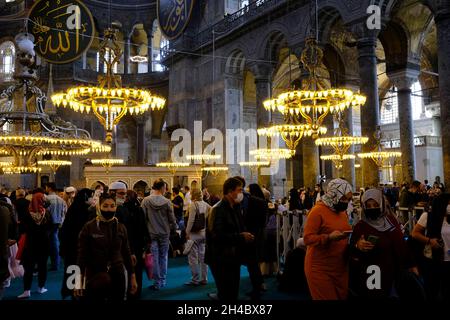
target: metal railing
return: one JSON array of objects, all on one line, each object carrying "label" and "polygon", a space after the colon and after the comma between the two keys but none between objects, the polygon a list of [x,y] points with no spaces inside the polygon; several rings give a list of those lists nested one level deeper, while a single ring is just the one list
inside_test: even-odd
[{"label": "metal railing", "polygon": [[[438,146],[436,147],[442,146],[442,138],[438,136],[417,136],[419,137],[414,137],[414,143],[415,147],[424,146]],[[400,139],[393,139],[389,140],[386,140],[382,141],[382,145],[387,149],[396,149],[400,148]]]},{"label": "metal railing", "polygon": [[183,37],[175,41],[172,41],[167,45],[161,49],[161,57],[166,58],[175,51],[183,49],[186,50],[195,50],[205,45],[213,40],[213,31],[217,34],[221,34],[217,38],[223,37],[240,27],[256,19],[262,15],[272,10],[276,7],[287,2],[287,0],[254,0],[247,6],[231,14],[225,15],[223,19],[212,25],[200,31],[194,36],[183,35]]}]

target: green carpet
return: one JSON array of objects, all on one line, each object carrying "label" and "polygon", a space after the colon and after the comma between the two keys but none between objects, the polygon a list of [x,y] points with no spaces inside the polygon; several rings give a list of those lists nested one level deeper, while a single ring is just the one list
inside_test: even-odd
[{"label": "green carpet", "polygon": [[[207,294],[216,291],[214,281],[210,271],[208,276],[209,284],[205,286],[193,287],[189,287],[182,284],[190,280],[191,275],[187,260],[187,257],[169,258],[169,264],[167,280],[167,286],[159,291],[153,291],[148,288],[152,283],[144,274],[142,296],[142,300],[209,300]],[[62,271],[48,272],[48,277],[46,285],[48,292],[44,294],[37,294],[37,276],[33,280],[31,300],[61,300],[60,291],[62,278]],[[277,287],[278,285],[276,277],[272,277],[265,280],[268,291],[262,295],[262,300],[310,300],[306,293],[292,294],[278,291]],[[15,300],[17,296],[23,292],[23,283],[22,279],[14,279],[11,283],[10,287],[6,289],[5,293],[4,300]],[[245,293],[251,291],[251,285],[246,267],[241,267],[240,300],[249,300]]]}]

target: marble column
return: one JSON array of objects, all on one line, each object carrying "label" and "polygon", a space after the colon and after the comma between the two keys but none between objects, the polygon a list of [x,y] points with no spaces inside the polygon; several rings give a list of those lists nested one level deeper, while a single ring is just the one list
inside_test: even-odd
[{"label": "marble column", "polygon": [[[367,98],[366,104],[361,108],[361,123],[362,135],[368,137],[370,141],[362,146],[362,152],[371,152],[376,145],[374,134],[379,123],[379,98],[377,76],[377,61],[376,54],[377,38],[372,35],[366,37],[360,38],[357,43],[360,81],[360,90]],[[370,159],[363,159],[362,163],[363,181],[363,187],[378,186],[380,179],[379,170],[374,161]]]},{"label": "marble column", "polygon": [[387,74],[397,88],[398,92],[398,109],[400,136],[400,146],[402,154],[401,160],[402,168],[402,182],[406,181],[410,183],[415,180],[415,156],[414,137],[413,114],[411,96],[411,86],[417,81],[420,71],[420,66],[417,66],[417,68],[398,71]]},{"label": "marble column", "polygon": [[124,42],[124,74],[128,74],[129,72],[130,53],[130,37],[128,36],[124,36],[123,40]]},{"label": "marble column", "polygon": [[441,127],[442,137],[443,164],[444,168],[444,183],[447,189],[450,187],[450,0],[441,0],[440,2],[436,1],[435,20],[437,31],[438,53],[439,86],[440,96]]},{"label": "marble column", "polygon": [[[342,174],[346,179],[354,187],[356,186],[355,173],[355,160],[353,159],[349,159],[351,160],[347,160],[343,161],[343,165]],[[350,136],[353,135],[353,110],[351,106],[346,112],[346,122],[348,130],[348,133]],[[354,146],[351,146],[348,151],[347,154],[354,154]]]},{"label": "marble column", "polygon": [[[150,33],[147,33],[147,49],[148,67],[148,73],[152,72],[152,66],[153,54],[152,50],[153,46],[153,35],[150,31]],[[162,49],[161,47],[160,50]]]},{"label": "marble column", "polygon": [[[256,104],[257,128],[269,126],[270,116],[269,111],[265,110],[263,104],[264,101],[270,98],[271,86],[270,81],[268,77],[255,77],[256,95]],[[268,189],[272,191],[273,189],[271,175],[260,175],[258,180],[261,185],[266,185]],[[266,147],[270,148],[270,143],[268,143]]]},{"label": "marble column", "polygon": [[141,120],[141,118],[136,119],[136,145],[137,143],[136,150],[136,161],[137,165],[145,165],[146,146],[145,141],[145,119],[143,116]]},{"label": "marble column", "polygon": [[306,137],[302,139],[303,155],[303,178],[304,186],[312,188],[318,183],[318,176],[320,172],[319,150],[314,141],[311,137]]}]

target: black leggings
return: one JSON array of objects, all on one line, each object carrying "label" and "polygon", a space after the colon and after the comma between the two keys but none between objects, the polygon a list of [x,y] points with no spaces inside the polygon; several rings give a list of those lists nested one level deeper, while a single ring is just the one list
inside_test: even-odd
[{"label": "black leggings", "polygon": [[44,287],[46,282],[47,276],[47,266],[48,254],[40,254],[25,260],[23,263],[24,271],[24,290],[31,290],[33,275],[35,269],[35,265],[37,264],[38,270],[38,285],[40,288]]}]

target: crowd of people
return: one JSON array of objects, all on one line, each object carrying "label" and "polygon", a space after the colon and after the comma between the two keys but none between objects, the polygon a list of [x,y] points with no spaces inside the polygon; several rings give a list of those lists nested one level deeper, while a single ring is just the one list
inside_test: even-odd
[{"label": "crowd of people", "polygon": [[[397,187],[396,183],[363,190],[358,194],[359,211],[356,206],[353,188],[344,178],[331,180],[324,189],[320,183],[313,188],[292,188],[287,197],[273,202],[267,187],[256,184],[246,185],[244,178],[237,176],[226,180],[223,185],[222,198],[210,194],[207,188],[173,187],[170,192],[168,183],[160,179],[155,181],[149,194],[138,193],[128,189],[124,182],[117,181],[107,187],[99,185],[93,190],[86,188],[80,190],[70,187],[60,191],[53,182],[31,191],[20,188],[12,192],[1,190],[0,199],[0,296],[8,286],[11,274],[11,263],[19,259],[23,270],[23,292],[18,298],[30,298],[33,278],[37,273],[39,295],[46,292],[47,271],[55,271],[63,267],[64,273],[61,283],[61,298],[117,301],[141,298],[144,270],[152,280],[151,290],[160,291],[167,285],[169,256],[186,255],[192,277],[185,282],[185,286],[202,286],[208,284],[208,267],[211,272],[217,291],[208,296],[223,301],[236,301],[239,296],[241,266],[247,266],[252,288],[248,295],[253,300],[259,300],[266,290],[265,277],[280,273],[277,254],[278,214],[292,212],[302,216],[303,233],[297,244],[304,253],[304,268],[297,272],[303,273],[312,299],[321,300],[410,298],[448,301],[450,297],[450,198],[438,176],[433,186],[416,181]],[[396,209],[421,207],[416,213],[414,229],[406,233],[404,216],[397,214]],[[70,278],[76,268],[80,277]],[[353,220],[353,213],[360,218]]]}]

